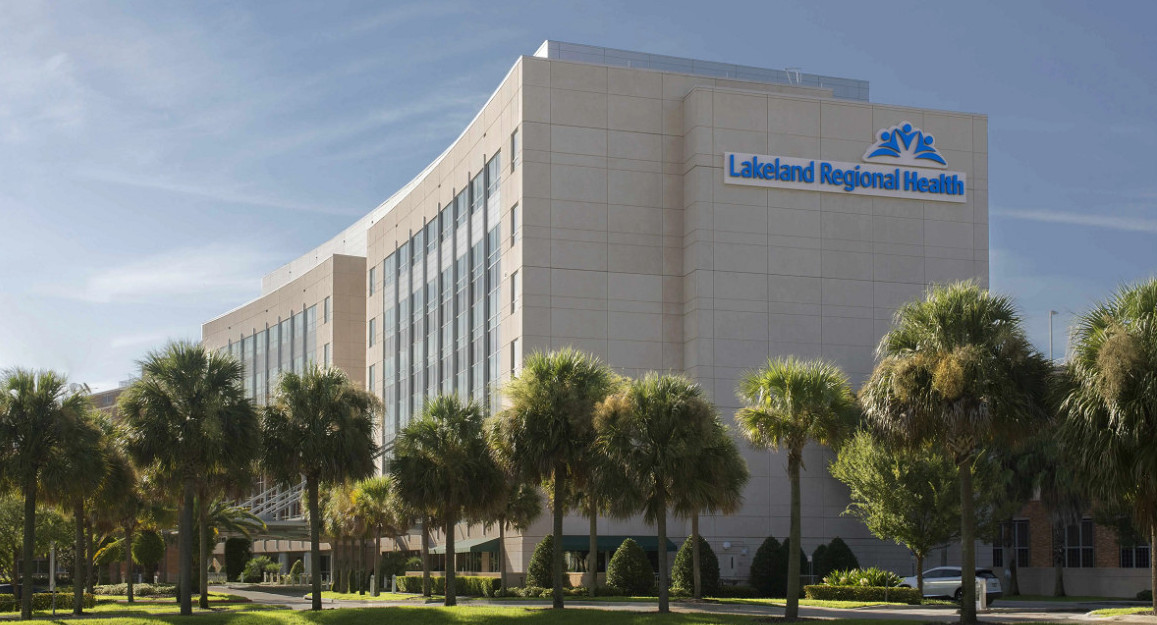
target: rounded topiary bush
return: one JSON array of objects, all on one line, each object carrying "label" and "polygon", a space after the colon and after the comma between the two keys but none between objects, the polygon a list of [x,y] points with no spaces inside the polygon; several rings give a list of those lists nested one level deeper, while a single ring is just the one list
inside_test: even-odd
[{"label": "rounded topiary bush", "polygon": [[655,585],[654,572],[645,552],[634,540],[627,538],[614,553],[607,567],[607,583],[629,595],[640,595],[652,593]]},{"label": "rounded topiary bush", "polygon": [[763,542],[754,555],[750,570],[750,584],[761,597],[772,597],[775,589],[785,587],[785,573],[777,565],[781,545],[775,537],[769,536]]},{"label": "rounded topiary bush", "polygon": [[252,557],[251,541],[245,538],[239,537],[231,537],[225,540],[225,567],[228,581],[237,581],[247,563]]},{"label": "rounded topiary bush", "polygon": [[859,564],[858,560],[848,545],[840,537],[835,537],[822,551],[818,548],[813,560],[814,572],[817,577],[822,578],[834,571],[859,569]]},{"label": "rounded topiary bush", "polygon": [[[533,552],[527,573],[526,586],[546,588],[553,588],[553,581],[552,564],[554,539],[552,534],[548,534],[539,543]],[[564,587],[570,587],[569,575],[563,574]]]},{"label": "rounded topiary bush", "polygon": [[[672,574],[672,590],[678,594],[692,594],[694,589],[693,570],[693,543],[691,537],[687,537],[675,556]],[[708,542],[701,535],[699,539],[700,551],[700,573],[701,589],[704,596],[714,596],[719,592],[720,574],[718,559]]]}]

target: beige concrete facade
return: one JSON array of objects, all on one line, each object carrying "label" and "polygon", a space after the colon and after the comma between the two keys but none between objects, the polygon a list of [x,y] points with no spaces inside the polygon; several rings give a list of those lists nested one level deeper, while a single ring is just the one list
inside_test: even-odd
[{"label": "beige concrete facade", "polygon": [[[362,382],[371,365],[378,377],[384,369],[383,297],[364,295],[370,268],[381,285],[383,262],[453,204],[456,196],[498,155],[499,282],[496,380],[506,379],[525,353],[570,345],[600,356],[622,374],[633,376],[652,370],[684,372],[702,384],[728,421],[738,406],[734,388],[741,373],[775,356],[824,357],[843,367],[857,387],[872,369],[874,347],[898,304],[921,295],[928,282],[967,279],[988,283],[987,117],[877,104],[861,100],[838,98],[821,81],[806,86],[527,56],[519,59],[471,124],[443,155],[366,219],[365,264],[349,259],[350,276],[359,271],[360,301],[351,289],[346,305],[363,307],[348,319],[351,329],[339,364]],[[723,153],[739,152],[858,162],[879,131],[905,120],[933,135],[950,169],[967,174],[967,202],[955,203],[739,186],[723,182]],[[745,580],[752,555],[765,537],[788,534],[788,483],[783,455],[754,451],[740,443],[752,472],[742,511],[730,517],[703,517],[700,529],[716,550],[724,578]],[[803,546],[808,553],[837,535],[845,539],[863,562],[910,574],[912,560],[904,549],[874,539],[859,521],[842,516],[848,491],[826,473],[830,452],[809,448],[803,480]],[[214,345],[277,320],[278,306],[321,301],[296,294],[325,283],[326,263],[314,250],[265,281],[273,292],[205,326],[205,341]],[[523,536],[507,534],[512,571],[524,571],[533,548],[550,527],[546,515]],[[598,520],[603,535],[654,535],[641,520]],[[459,541],[497,536],[497,530],[462,526]],[[564,523],[566,534],[587,535],[588,521],[575,516]],[[679,543],[690,528],[673,518],[668,526],[671,539]],[[376,336],[367,342],[366,327],[375,319]]]}]

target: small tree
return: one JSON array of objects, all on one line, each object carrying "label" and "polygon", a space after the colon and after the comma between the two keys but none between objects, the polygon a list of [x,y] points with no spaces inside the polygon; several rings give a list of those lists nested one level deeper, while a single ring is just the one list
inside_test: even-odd
[{"label": "small tree", "polygon": [[132,544],[131,551],[133,559],[148,572],[152,572],[164,556],[166,549],[166,544],[160,533],[155,530],[145,530],[136,534]]},{"label": "small tree", "polygon": [[773,536],[768,536],[757,550],[752,560],[749,582],[761,597],[771,597],[775,596],[776,589],[783,587],[786,578],[782,569],[776,567],[780,545],[779,541]]},{"label": "small tree", "polygon": [[228,581],[236,581],[241,573],[244,569],[246,564],[252,556],[252,542],[248,539],[241,537],[230,537],[225,542],[225,567]]},{"label": "small tree", "polygon": [[296,559],[292,565],[289,572],[291,583],[296,584],[300,583],[301,576],[304,571],[303,561],[300,559]]},{"label": "small tree", "polygon": [[[608,565],[607,572],[607,584],[629,595],[644,595],[653,592],[655,587],[654,578],[654,571],[644,551],[634,540],[627,538],[614,553]],[[660,545],[659,549],[665,549],[665,545]]]},{"label": "small tree", "polygon": [[[675,557],[672,573],[672,587],[681,594],[688,594],[694,591],[693,544],[694,537],[688,537],[680,548]],[[699,536],[700,563],[699,561],[701,590],[703,596],[713,596],[719,592],[720,574],[718,559],[708,541]]]}]

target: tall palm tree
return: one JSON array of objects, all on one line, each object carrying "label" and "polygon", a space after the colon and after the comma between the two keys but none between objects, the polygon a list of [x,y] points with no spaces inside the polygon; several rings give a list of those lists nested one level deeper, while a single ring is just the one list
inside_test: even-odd
[{"label": "tall palm tree", "polygon": [[207,477],[246,464],[258,453],[260,437],[257,415],[244,390],[244,370],[241,362],[226,354],[211,351],[200,345],[178,342],[149,354],[141,364],[141,376],[119,397],[120,410],[129,429],[128,450],[139,466],[152,469],[181,485],[182,497],[179,528],[179,593],[181,615],[191,614],[194,515],[197,485]]},{"label": "tall palm tree", "polygon": [[690,476],[696,469],[691,464],[701,456],[702,447],[716,431],[718,418],[715,408],[706,398],[698,385],[683,376],[648,373],[644,378],[630,382],[625,388],[600,404],[596,425],[597,432],[596,447],[624,470],[638,486],[643,496],[644,519],[656,525],[658,540],[659,612],[669,612],[669,598],[667,556],[667,511],[677,500],[677,493],[691,481]]},{"label": "tall palm tree", "polygon": [[699,515],[703,513],[716,514],[733,514],[741,508],[743,501],[743,490],[750,476],[746,462],[724,424],[717,418],[697,457],[689,463],[693,470],[675,494],[674,510],[678,515],[691,518],[693,585],[693,596],[697,599],[702,599],[702,586],[700,564]]},{"label": "tall palm tree", "polygon": [[442,524],[446,537],[445,606],[456,606],[455,580],[456,576],[455,527],[462,518],[476,518],[486,515],[503,487],[503,474],[489,452],[484,434],[482,409],[473,401],[464,403],[455,395],[440,395],[427,401],[420,418],[410,423],[399,435],[395,444],[395,456],[390,469],[399,496],[412,506],[430,510]]},{"label": "tall palm tree", "polygon": [[373,395],[360,389],[339,369],[313,367],[302,374],[283,373],[277,385],[273,403],[264,410],[262,421],[264,444],[263,469],[284,486],[295,485],[305,478],[310,522],[312,610],[321,610],[321,584],[319,539],[321,516],[319,505],[319,488],[322,483],[332,484],[369,476],[373,471],[377,447],[373,440],[373,422],[380,405]]},{"label": "tall palm tree", "polygon": [[800,361],[793,358],[770,359],[765,367],[745,374],[738,384],[738,394],[744,406],[735,414],[741,433],[754,447],[764,449],[785,449],[787,453],[787,466],[791,489],[790,536],[788,546],[788,573],[786,618],[797,619],[800,588],[800,561],[793,555],[801,551],[800,482],[804,448],[810,442],[828,445],[838,444],[855,429],[858,416],[855,399],[845,375],[836,365],[823,361]]},{"label": "tall palm tree", "polygon": [[[588,452],[594,434],[593,419],[596,406],[614,390],[618,379],[600,359],[570,348],[548,353],[534,352],[525,358],[521,372],[506,384],[504,391],[509,407],[500,414],[491,445],[502,463],[514,467],[523,479],[544,483],[552,495],[554,545],[562,545],[562,526],[569,481],[577,476],[582,457]],[[553,608],[563,609],[563,550],[556,547],[553,554]]]},{"label": "tall palm tree", "polygon": [[45,470],[65,461],[70,448],[75,444],[74,438],[88,438],[95,429],[84,417],[89,406],[86,392],[70,392],[65,376],[49,371],[36,372],[20,369],[8,371],[0,386],[0,461],[7,477],[17,485],[24,497],[23,576],[21,603],[21,617],[28,620],[32,615],[31,579],[35,552],[36,508],[39,485]]},{"label": "tall palm tree", "polygon": [[378,595],[383,584],[381,573],[381,540],[387,536],[392,538],[404,534],[412,524],[412,518],[405,513],[405,508],[397,502],[396,487],[390,475],[366,478],[355,485],[355,506],[374,534],[374,579],[376,583],[373,592],[374,597]]},{"label": "tall palm tree", "polygon": [[[1112,296],[1078,318],[1074,331],[1071,357],[1059,385],[1063,414],[1062,440],[1066,459],[1074,463],[1085,482],[1095,488],[1093,494],[1111,504],[1124,505],[1132,509],[1138,526],[1146,529],[1152,548],[1157,548],[1157,446],[1153,442],[1157,427],[1157,281],[1157,277],[1120,289]],[[1151,586],[1154,591],[1153,610],[1157,615],[1157,558],[1151,558]]]},{"label": "tall palm tree", "polygon": [[884,335],[877,350],[878,364],[859,395],[868,422],[887,442],[912,449],[929,444],[952,459],[959,473],[961,497],[962,588],[961,623],[975,624],[975,512],[973,490],[973,466],[980,454],[996,442],[1015,443],[1047,419],[1044,405],[1049,366],[1027,339],[1012,301],[967,282],[930,286],[924,299],[907,303],[896,312],[891,329]]}]

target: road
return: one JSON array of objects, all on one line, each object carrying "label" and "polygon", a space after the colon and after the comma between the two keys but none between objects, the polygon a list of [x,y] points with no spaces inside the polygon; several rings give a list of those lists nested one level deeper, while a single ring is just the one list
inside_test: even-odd
[{"label": "road", "polygon": [[[1013,601],[1002,601],[986,612],[981,613],[980,621],[1008,623],[1049,622],[1071,622],[1075,623],[1104,622],[1110,620],[1088,616],[1089,611],[1112,606],[1109,604]],[[816,619],[851,618],[862,619],[900,619],[924,622],[953,622],[959,619],[957,609],[946,606],[879,606],[851,609],[837,609],[800,606],[800,617]],[[243,596],[257,603],[282,606],[303,611],[311,607],[310,601],[302,596],[300,589],[284,590],[268,587],[263,588],[218,586],[211,590]],[[671,602],[671,611],[760,616],[782,616],[785,611],[781,607],[734,604],[679,602]],[[584,601],[575,599],[566,601],[569,607],[622,611],[655,611],[655,603],[633,602]],[[415,600],[387,601],[327,600],[322,603],[325,609],[348,607],[433,606],[441,605],[440,601],[423,602]],[[547,601],[495,601],[461,598],[459,605],[474,605],[513,606],[546,608],[552,605]],[[1118,617],[1111,620],[1114,624],[1122,622],[1157,624],[1157,618],[1145,616],[1141,617]]]}]

